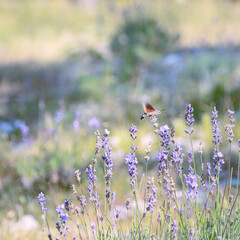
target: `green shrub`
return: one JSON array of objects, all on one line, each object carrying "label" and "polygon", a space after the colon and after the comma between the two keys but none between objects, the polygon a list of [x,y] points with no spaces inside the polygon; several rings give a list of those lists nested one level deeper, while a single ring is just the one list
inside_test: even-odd
[{"label": "green shrub", "polygon": [[118,57],[120,62],[118,68],[116,72],[121,81],[125,81],[129,80],[133,77],[136,72],[138,65],[147,61],[147,60],[159,55],[173,50],[176,45],[179,36],[170,34],[167,30],[160,26],[156,20],[152,18],[145,17],[143,18],[138,17],[136,18],[128,18],[123,24],[116,32],[113,36],[111,42],[111,49],[114,54]]}]

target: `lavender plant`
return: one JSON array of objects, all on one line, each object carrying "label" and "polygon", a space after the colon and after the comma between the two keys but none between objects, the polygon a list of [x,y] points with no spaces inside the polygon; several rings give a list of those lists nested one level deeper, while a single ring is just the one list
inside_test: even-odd
[{"label": "lavender plant", "polygon": [[[213,161],[205,164],[202,160],[203,156],[202,143],[198,152],[194,152],[192,140],[195,131],[193,127],[194,119],[192,105],[188,104],[185,117],[188,128],[185,132],[190,136],[191,149],[184,149],[174,138],[175,130],[166,124],[159,127],[156,116],[150,117],[153,126],[153,130],[157,138],[158,152],[155,157],[151,154],[152,141],[146,147],[146,156],[142,158],[137,155],[138,148],[136,142],[138,138],[137,134],[138,130],[134,124],[129,127],[130,136],[132,140],[131,151],[125,155],[125,162],[130,180],[131,194],[125,203],[120,204],[121,199],[115,202],[115,193],[112,188],[112,181],[114,181],[114,173],[110,133],[106,128],[103,135],[96,131],[96,142],[95,153],[91,163],[87,166],[86,171],[88,185],[87,189],[83,186],[80,171],[76,170],[75,174],[78,185],[72,184],[71,186],[73,197],[66,198],[64,202],[56,207],[58,219],[55,226],[56,239],[190,239],[239,239],[238,220],[240,216],[239,206],[237,202],[240,192],[240,188],[235,189],[231,188],[230,162],[231,145],[234,140],[234,124],[233,111],[228,110],[229,118],[229,123],[225,128],[228,134],[228,141],[230,145],[230,150],[228,155],[227,178],[224,190],[220,185],[220,177],[223,172],[226,156],[222,153],[220,146],[223,142],[220,132],[220,124],[216,107],[213,108],[211,121],[213,137]],[[47,224],[47,238],[53,239],[47,219],[47,204],[44,193],[40,193],[38,198],[44,222],[44,231]],[[100,165],[102,166],[105,191],[98,189]],[[148,162],[154,163],[156,157],[156,168],[148,173]],[[145,174],[141,174],[138,163],[145,163]],[[197,169],[196,159],[201,160],[201,169]],[[238,183],[240,165],[238,163]],[[238,145],[240,150],[240,139]],[[187,169],[183,167],[188,165]]]}]

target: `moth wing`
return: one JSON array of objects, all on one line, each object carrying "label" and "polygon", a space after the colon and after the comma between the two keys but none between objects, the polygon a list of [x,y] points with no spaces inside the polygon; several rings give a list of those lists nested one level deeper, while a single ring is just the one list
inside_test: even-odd
[{"label": "moth wing", "polygon": [[145,104],[143,103],[142,102],[142,106],[145,113],[147,112],[147,109]]},{"label": "moth wing", "polygon": [[156,111],[155,110],[152,106],[151,104],[147,103],[146,106],[146,112],[148,113]]}]

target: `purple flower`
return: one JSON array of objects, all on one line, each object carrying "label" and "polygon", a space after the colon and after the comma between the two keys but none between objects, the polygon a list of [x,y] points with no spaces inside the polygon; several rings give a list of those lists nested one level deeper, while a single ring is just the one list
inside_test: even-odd
[{"label": "purple flower", "polygon": [[133,140],[135,140],[137,138],[137,134],[136,134],[138,130],[136,126],[132,125],[133,126],[129,127],[129,130],[131,134],[130,135]]},{"label": "purple flower", "polygon": [[100,204],[98,200],[99,200],[99,196],[95,190],[95,193],[90,197],[90,201],[95,203],[95,205],[97,208],[100,207],[101,204]]},{"label": "purple flower", "polygon": [[38,195],[38,199],[41,209],[41,210],[43,213],[47,211],[47,208],[43,205],[46,205],[46,201],[45,196],[42,192]]},{"label": "purple flower", "polygon": [[63,214],[64,206],[64,204],[60,204],[62,205],[59,205],[56,207],[56,211],[58,215],[59,215]]},{"label": "purple flower", "polygon": [[116,210],[116,218],[118,219],[120,215],[120,212],[117,208]]},{"label": "purple flower", "polygon": [[93,195],[93,191],[96,187],[95,182],[97,178],[95,174],[96,171],[93,165],[90,164],[86,169],[85,171],[88,175],[87,181],[89,182],[88,190],[89,196],[90,201],[95,203],[95,206],[98,207],[100,206],[100,203],[98,201],[99,197],[96,191],[95,191]]},{"label": "purple flower", "polygon": [[64,206],[67,211],[69,211],[69,208],[72,203],[71,200],[71,198],[67,198],[66,200],[65,198]]},{"label": "purple flower", "polygon": [[29,131],[29,127],[24,123],[20,125],[20,129],[22,136],[24,136],[28,135]]},{"label": "purple flower", "polygon": [[160,129],[159,133],[157,134],[163,139],[160,142],[162,147],[166,148],[168,151],[169,147],[168,149],[171,140],[168,132],[169,130],[169,129],[168,125],[163,125],[165,126],[161,126]]},{"label": "purple flower", "polygon": [[67,221],[68,217],[68,215],[66,214],[61,214],[60,217],[61,221],[64,223]]},{"label": "purple flower", "polygon": [[168,151],[161,151],[158,155],[157,159],[159,164],[158,163],[158,168],[159,174],[167,167],[166,163],[168,154]]},{"label": "purple flower", "polygon": [[106,196],[105,194],[108,203],[110,203],[111,190],[110,188],[112,176],[113,175],[112,172],[113,162],[111,158],[111,151],[112,149],[109,144],[109,140],[108,136],[110,133],[110,131],[106,129],[105,130],[105,134],[102,138],[102,143],[101,143],[103,150],[104,148],[104,153],[105,154],[101,155],[103,161],[104,161],[106,168],[105,180],[106,182]]},{"label": "purple flower", "polygon": [[166,215],[165,221],[166,219],[167,223],[171,217],[171,215],[167,214]]},{"label": "purple flower", "polygon": [[222,138],[220,134],[220,130],[219,128],[220,122],[217,122],[218,114],[218,110],[217,112],[216,108],[215,106],[212,112],[212,121],[211,119],[212,128],[213,136],[214,140],[212,141],[215,145],[217,144],[221,144],[222,142],[221,140]]},{"label": "purple flower", "polygon": [[73,127],[75,131],[78,131],[80,128],[80,123],[78,119],[75,119],[73,122]]},{"label": "purple flower", "polygon": [[190,164],[193,160],[193,155],[192,151],[188,151],[188,161]]},{"label": "purple flower", "polygon": [[221,172],[222,170],[222,165],[225,163],[223,154],[221,153],[223,152],[217,152],[216,147],[215,145],[214,149],[213,158],[213,166],[215,170],[215,174],[216,176],[218,171]]},{"label": "purple flower", "polygon": [[82,209],[82,213],[84,213],[84,210],[87,204],[86,203],[86,199],[84,195],[80,196],[77,196],[77,198],[80,203],[80,205]]},{"label": "purple flower", "polygon": [[131,147],[131,148],[134,152],[139,148],[137,147],[136,147],[134,143],[133,143]]},{"label": "purple flower", "polygon": [[154,182],[152,179],[151,186],[150,184],[149,189],[152,191],[149,194],[149,198],[147,200],[147,204],[146,211],[150,211],[152,214],[154,211],[154,207],[156,206],[157,202],[157,188],[154,184]]},{"label": "purple flower", "polygon": [[169,231],[171,231],[173,235],[173,239],[177,238],[176,237],[177,229],[177,225],[175,219],[171,224],[171,230]]},{"label": "purple flower", "polygon": [[182,150],[181,146],[177,144],[176,144],[174,149],[173,150],[172,154],[171,155],[171,162],[174,163],[179,163],[181,166],[183,163],[183,158],[185,155],[181,152]]},{"label": "purple flower", "polygon": [[238,152],[240,152],[240,139],[238,139],[238,145],[239,149]]},{"label": "purple flower", "polygon": [[68,219],[68,214],[66,213],[64,213],[64,204],[60,204],[62,205],[58,205],[56,209],[57,212],[60,220],[60,224],[59,222],[56,223],[56,227],[60,234],[61,235],[65,236],[64,237],[68,236],[69,232],[68,230],[68,226],[66,226],[66,223]]},{"label": "purple flower", "polygon": [[194,170],[193,170],[190,165],[189,169],[189,173],[186,180],[186,184],[187,184],[189,188],[188,195],[192,198],[196,198],[196,197],[198,193],[198,182],[197,178],[194,174]]},{"label": "purple flower", "polygon": [[95,182],[97,178],[95,174],[96,171],[95,168],[94,169],[91,163],[86,169],[85,171],[88,175],[87,181],[89,182],[88,191],[88,192],[91,196],[93,190],[93,186],[95,186]]},{"label": "purple flower", "polygon": [[88,122],[88,126],[91,128],[99,128],[101,125],[100,121],[95,117],[93,117],[89,119]]},{"label": "purple flower", "polygon": [[[194,112],[193,108],[190,103],[187,106],[187,110],[185,114],[186,124],[190,127],[192,126],[195,120],[194,121],[193,114],[193,110]],[[184,131],[188,134],[191,135],[194,131],[194,129],[192,128],[189,129]]]},{"label": "purple flower", "polygon": [[116,193],[114,192],[112,192],[112,200],[111,198],[112,204],[114,204],[116,197]]},{"label": "purple flower", "polygon": [[128,153],[125,158],[125,162],[128,166],[128,172],[130,176],[130,183],[133,187],[134,186],[136,182],[136,178],[138,174],[137,171],[137,166],[138,162],[136,157],[135,154],[136,153]]},{"label": "purple flower", "polygon": [[211,176],[211,164],[209,163],[207,163],[207,170],[208,176]]}]

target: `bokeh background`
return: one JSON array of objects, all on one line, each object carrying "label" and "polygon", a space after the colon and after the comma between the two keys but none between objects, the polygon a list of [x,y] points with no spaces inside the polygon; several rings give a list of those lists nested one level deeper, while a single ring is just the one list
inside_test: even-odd
[{"label": "bokeh background", "polygon": [[[53,212],[55,207],[70,191],[70,185],[74,180],[74,170],[79,169],[83,172],[94,154],[95,132],[98,128],[102,133],[106,127],[111,131],[111,140],[115,168],[113,186],[117,186],[119,202],[127,196],[128,183],[127,178],[127,168],[124,163],[124,155],[130,151],[131,142],[127,128],[133,123],[139,127],[138,140],[139,172],[144,161],[145,149],[149,140],[155,141],[152,148],[152,171],[156,168],[154,164],[157,148],[156,139],[150,122],[139,118],[143,112],[142,103],[149,102],[158,109],[166,109],[160,117],[160,123],[175,127],[177,140],[186,148],[189,144],[184,133],[185,126],[184,113],[187,103],[192,103],[196,120],[194,140],[196,152],[201,138],[203,144],[206,160],[211,160],[211,109],[216,105],[218,109],[224,137],[223,152],[227,152],[227,142],[223,127],[227,120],[227,108],[234,110],[236,119],[235,138],[240,138],[239,118],[240,120],[240,1],[235,0],[152,0],[146,1],[134,0],[0,0],[0,161],[0,207],[1,211],[0,232],[1,239],[30,239],[39,232],[41,219],[37,201],[37,194],[42,190],[46,195]],[[232,163],[234,177],[237,170],[237,143],[233,147]],[[99,187],[103,182],[103,175],[99,173]],[[31,224],[30,233],[23,227]],[[86,178],[83,173],[83,184]]]}]

